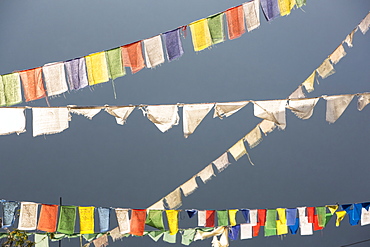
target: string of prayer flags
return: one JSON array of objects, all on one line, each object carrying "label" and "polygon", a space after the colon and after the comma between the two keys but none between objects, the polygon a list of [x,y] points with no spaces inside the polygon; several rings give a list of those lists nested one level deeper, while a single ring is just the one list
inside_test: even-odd
[{"label": "string of prayer flags", "polygon": [[97,209],[99,218],[99,222],[100,232],[103,233],[109,231],[110,213],[110,208],[98,207]]},{"label": "string of prayer flags", "polygon": [[151,38],[143,40],[145,55],[146,64],[147,68],[153,68],[160,64],[164,63],[164,55],[162,47],[162,40],[160,35],[158,35]]},{"label": "string of prayer flags", "polygon": [[283,16],[289,15],[291,11],[291,9],[293,9],[296,3],[295,4],[295,0],[278,0],[278,3],[280,11],[280,15]]},{"label": "string of prayer flags", "polygon": [[194,51],[200,51],[205,49],[212,45],[212,41],[211,36],[208,25],[208,23],[207,19],[203,19],[196,21],[189,24],[189,25],[191,32]]},{"label": "string of prayer flags", "polygon": [[58,63],[50,63],[43,66],[42,69],[44,77],[47,93],[49,97],[61,94],[67,91],[69,89],[68,88],[65,76],[65,70],[64,63],[60,62],[56,62]]},{"label": "string of prayer flags", "polygon": [[346,54],[345,50],[342,44],[340,44],[329,57],[329,58],[333,64],[337,64]]},{"label": "string of prayer flags", "polygon": [[37,68],[21,71],[19,73],[23,86],[24,95],[26,102],[32,101],[35,100],[46,97],[46,93],[43,82],[42,75],[42,68],[40,67],[38,68]]},{"label": "string of prayer flags", "polygon": [[315,71],[313,71],[309,77],[302,83],[302,87],[303,85],[308,93],[309,93],[313,91],[314,91],[314,85],[316,73],[316,69]]},{"label": "string of prayer flags", "polygon": [[365,33],[369,30],[370,24],[370,11],[368,14],[361,22],[358,26],[360,30],[363,34],[367,34]]},{"label": "string of prayer flags", "polygon": [[204,184],[210,180],[214,175],[215,177],[214,171],[212,167],[212,164],[210,164],[207,166],[201,171],[196,175],[199,177],[200,177]]},{"label": "string of prayer flags", "polygon": [[108,107],[104,110],[107,112],[111,115],[115,117],[117,124],[122,125],[124,125],[127,119],[132,112],[135,108],[134,106],[115,107],[111,106],[113,107]]},{"label": "string of prayer flags", "polygon": [[229,9],[225,11],[228,28],[228,36],[230,40],[232,40],[238,38],[244,34],[245,32],[245,27],[244,16],[243,7],[244,6],[240,5]]},{"label": "string of prayer flags", "polygon": [[228,159],[228,155],[226,151],[224,154],[223,154],[218,158],[212,162],[216,167],[218,171],[218,172],[222,172],[225,169],[231,164]]},{"label": "string of prayer flags", "polygon": [[66,69],[67,75],[67,79],[69,86],[70,90],[78,90],[88,86],[88,80],[87,75],[85,57],[80,57],[82,58],[78,58],[66,61],[64,63]]},{"label": "string of prayer flags", "polygon": [[328,101],[327,102],[326,119],[329,123],[334,123],[343,113],[353,99],[354,95],[340,95],[336,96],[327,96],[323,98]]},{"label": "string of prayer flags", "polygon": [[180,28],[179,28],[163,33],[162,35],[165,44],[167,57],[169,61],[172,61],[181,57],[184,53],[180,36]]},{"label": "string of prayer flags", "polygon": [[10,73],[12,74],[8,74],[0,76],[2,78],[3,90],[3,98],[5,98],[5,105],[10,106],[21,103],[22,101],[21,88],[21,84],[20,75],[17,73]]},{"label": "string of prayer flags", "polygon": [[287,98],[290,99],[296,99],[305,98],[305,95],[302,88],[302,85],[301,85]]},{"label": "string of prayer flags", "polygon": [[250,102],[232,102],[230,103],[216,103],[214,109],[214,113],[213,118],[218,117],[221,119],[224,117],[228,117],[235,113],[241,109],[249,103]]},{"label": "string of prayer flags", "polygon": [[166,214],[168,222],[169,230],[169,234],[172,235],[176,235],[178,231],[178,215],[179,211],[177,210],[166,210]]},{"label": "string of prayer flags", "polygon": [[184,137],[186,138],[193,133],[198,126],[204,118],[214,106],[214,104],[193,104],[191,105],[184,105],[183,108],[183,125]]},{"label": "string of prayer flags", "polygon": [[288,105],[288,107],[298,118],[303,119],[308,119],[312,116],[314,108],[316,105],[319,99],[320,98],[311,98],[313,99],[295,100],[289,100]]},{"label": "string of prayer flags", "polygon": [[148,106],[144,108],[140,108],[143,110],[144,115],[146,114],[149,120],[153,122],[158,128],[161,132],[165,132],[170,129],[174,125],[178,125],[179,121],[178,109],[177,105],[155,105],[151,106]]},{"label": "string of prayer flags", "polygon": [[87,118],[91,120],[94,116],[98,114],[101,110],[100,108],[73,108],[72,109],[73,105],[69,105],[69,112],[72,113],[79,115],[82,115]]},{"label": "string of prayer flags", "polygon": [[175,209],[179,208],[182,204],[182,199],[181,192],[180,188],[177,188],[165,197],[165,200],[167,204],[169,210],[170,209]]},{"label": "string of prayer flags", "polygon": [[50,232],[54,232],[56,231],[58,212],[58,205],[54,205],[42,204],[41,207],[39,219],[37,227],[37,230],[41,231]]},{"label": "string of prayer flags", "polygon": [[236,143],[228,150],[236,161],[246,154],[247,154],[247,152],[244,144],[244,140],[242,139]]},{"label": "string of prayer flags", "polygon": [[122,58],[122,54],[121,47],[119,47],[105,51],[105,55],[107,60],[108,74],[110,79],[111,78],[113,80],[119,77],[125,76],[126,74],[125,68],[123,65]]},{"label": "string of prayer flags", "polygon": [[286,126],[285,111],[285,109],[287,101],[285,100],[273,100],[271,101],[259,101],[253,102],[254,104],[254,115],[257,117],[270,121],[274,122],[279,128],[284,130]]},{"label": "string of prayer flags", "polygon": [[115,211],[117,219],[119,230],[120,234],[125,234],[130,232],[130,226],[128,209],[116,208]]},{"label": "string of prayer flags", "polygon": [[80,233],[83,234],[93,234],[94,232],[94,212],[95,208],[93,207],[84,207],[80,206],[78,208],[80,219]]},{"label": "string of prayer flags", "polygon": [[122,46],[122,55],[123,63],[125,67],[130,67],[132,74],[136,73],[145,67],[143,55],[142,57],[142,48],[141,41],[138,41],[133,43]]},{"label": "string of prayer flags", "polygon": [[262,120],[264,121],[261,121],[258,125],[263,133],[264,133],[266,137],[267,135],[267,134],[273,131],[276,127],[275,123],[271,121],[266,120]]},{"label": "string of prayer flags", "polygon": [[105,82],[107,82],[109,79],[108,69],[107,64],[106,53],[104,52],[98,52],[89,55],[85,57],[87,70],[88,74],[88,78],[89,84],[90,86]]},{"label": "string of prayer flags", "polygon": [[163,217],[162,212],[164,211],[160,210],[159,210],[152,209],[148,210],[146,219],[145,224],[149,226],[151,226],[160,230],[164,230],[165,229],[163,221]]},{"label": "string of prayer flags", "polygon": [[20,230],[36,230],[37,224],[37,220],[38,204],[31,202],[21,202],[20,212],[18,228]]},{"label": "string of prayer flags", "polygon": [[58,224],[57,231],[61,233],[69,234],[73,234],[74,232],[76,217],[76,206],[60,206],[60,211]]},{"label": "string of prayer flags", "polygon": [[348,47],[353,47],[353,39],[355,32],[357,32],[358,27],[356,27],[351,33],[347,35],[344,41],[346,44],[347,42]]},{"label": "string of prayer flags", "polygon": [[182,185],[180,187],[185,197],[186,197],[193,193],[198,187],[196,180],[196,177],[194,176]]},{"label": "string of prayer flags", "polygon": [[220,13],[207,17],[208,26],[212,42],[212,44],[217,44],[225,41],[224,27],[223,20],[224,13]]},{"label": "string of prayer flags", "polygon": [[0,121],[0,135],[6,135],[14,133],[20,134],[26,131],[25,126],[26,128],[26,120],[24,112],[25,108],[0,108],[0,119],[2,119],[2,121]]},{"label": "string of prayer flags", "polygon": [[146,210],[144,209],[132,209],[131,211],[130,230],[130,234],[137,236],[143,236],[145,228],[146,212]]},{"label": "string of prayer flags", "polygon": [[259,10],[260,4],[260,0],[253,0],[243,4],[243,8],[248,32],[249,32],[259,27],[260,25],[260,14]]},{"label": "string of prayer flags", "polygon": [[370,95],[368,92],[367,94],[363,94],[358,98],[357,109],[360,111],[362,111],[366,105],[368,105],[370,102]]},{"label": "string of prayer flags", "polygon": [[306,5],[306,0],[295,0],[297,7],[301,8],[303,5]]},{"label": "string of prayer flags", "polygon": [[3,211],[3,217],[2,228],[6,228],[11,226],[12,224],[13,226],[15,216],[15,212],[18,206],[18,202],[10,201],[2,201]]},{"label": "string of prayer flags", "polygon": [[278,0],[261,0],[261,6],[265,17],[267,21],[270,21],[280,16],[280,12],[278,4]]},{"label": "string of prayer flags", "polygon": [[254,128],[254,129],[247,134],[244,138],[248,143],[250,148],[254,148],[255,147],[263,140],[262,136],[261,131],[258,125]]},{"label": "string of prayer flags", "polygon": [[34,107],[36,108],[32,108],[33,124],[33,138],[39,135],[60,133],[69,127],[69,123],[70,119],[69,112],[67,108],[38,108]]}]

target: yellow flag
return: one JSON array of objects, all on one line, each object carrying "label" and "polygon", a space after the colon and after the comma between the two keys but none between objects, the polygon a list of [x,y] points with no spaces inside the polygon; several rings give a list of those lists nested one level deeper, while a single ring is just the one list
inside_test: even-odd
[{"label": "yellow flag", "polygon": [[280,15],[282,16],[289,15],[291,11],[291,10],[295,5],[295,0],[278,0],[278,3],[280,11]]},{"label": "yellow flag", "polygon": [[346,214],[346,211],[337,211],[336,213],[337,217],[336,222],[336,227],[339,227],[341,221],[342,221]]},{"label": "yellow flag", "polygon": [[314,83],[316,72],[315,70],[302,84],[304,86],[308,93],[309,93],[313,91],[314,91]]},{"label": "yellow flag", "polygon": [[238,209],[231,209],[229,210],[228,211],[229,218],[230,224],[231,226],[235,226],[237,224],[236,221],[236,214],[238,211]]},{"label": "yellow flag", "polygon": [[107,65],[106,56],[105,52],[100,52],[92,54],[91,54],[85,57],[88,76],[89,85],[93,85],[108,81],[109,79],[109,75]]},{"label": "yellow flag", "polygon": [[83,234],[93,234],[94,232],[94,207],[78,207],[79,211],[80,221],[80,233]]},{"label": "yellow flag", "polygon": [[329,210],[332,215],[335,214],[333,213],[337,211],[335,210],[337,210],[339,206],[337,205],[326,205],[326,206]]},{"label": "yellow flag", "polygon": [[200,51],[212,45],[211,35],[209,30],[208,25],[207,19],[202,19],[189,24],[191,32],[193,45],[195,51]]},{"label": "yellow flag", "polygon": [[175,235],[178,231],[178,210],[166,210],[166,214],[168,222],[169,229],[170,235]]},{"label": "yellow flag", "polygon": [[277,208],[277,212],[278,214],[279,220],[276,221],[277,231],[277,235],[289,234],[288,233],[288,229],[286,215],[286,209],[284,208]]}]

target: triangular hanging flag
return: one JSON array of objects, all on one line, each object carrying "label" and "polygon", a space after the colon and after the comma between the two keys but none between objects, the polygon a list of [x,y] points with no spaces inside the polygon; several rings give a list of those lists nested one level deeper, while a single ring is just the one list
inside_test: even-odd
[{"label": "triangular hanging flag", "polygon": [[107,234],[105,234],[101,236],[100,237],[95,239],[93,242],[94,246],[97,247],[104,247],[108,246],[108,239]]},{"label": "triangular hanging flag", "polygon": [[280,16],[280,12],[278,4],[278,0],[261,0],[261,6],[265,17],[267,21],[270,21]]},{"label": "triangular hanging flag", "polygon": [[60,206],[60,211],[58,223],[57,231],[61,233],[69,234],[73,234],[74,232],[76,217],[76,206]]},{"label": "triangular hanging flag", "polygon": [[302,85],[301,85],[287,98],[291,99],[304,98],[305,98],[305,95],[302,88]]},{"label": "triangular hanging flag", "polygon": [[68,105],[69,109],[70,112],[78,115],[82,115],[87,118],[91,120],[91,119],[101,111],[101,108],[74,108],[74,105]]},{"label": "triangular hanging flag", "polygon": [[336,222],[336,227],[339,227],[340,225],[340,223],[344,218],[346,214],[346,211],[337,211],[335,212],[337,217]]},{"label": "triangular hanging flag", "polygon": [[10,106],[21,103],[22,101],[21,86],[21,82],[20,77],[18,73],[14,73],[10,74],[2,75],[2,81],[4,89],[5,102],[7,106]]},{"label": "triangular hanging flag", "polygon": [[370,102],[370,93],[364,93],[366,94],[362,94],[358,99],[358,102],[357,107],[359,111],[362,111],[366,105],[368,105]]},{"label": "triangular hanging flag", "polygon": [[241,240],[246,239],[251,239],[253,237],[252,234],[252,225],[249,223],[242,223],[244,224],[240,224],[240,238]]},{"label": "triangular hanging flag", "polygon": [[327,96],[323,98],[328,101],[327,102],[326,119],[329,123],[334,123],[343,113],[353,99],[354,95],[343,95],[339,96]]},{"label": "triangular hanging flag", "polygon": [[110,208],[99,207],[97,208],[99,217],[99,222],[100,232],[102,233],[107,232],[110,228],[109,229],[110,215]]},{"label": "triangular hanging flag", "polygon": [[197,177],[200,177],[204,184],[205,183],[209,181],[207,180],[209,180],[214,176],[215,176],[212,166],[212,164],[210,164],[207,166],[201,171],[197,174]]},{"label": "triangular hanging flag", "polygon": [[20,134],[26,131],[25,126],[26,128],[26,120],[24,112],[25,108],[1,108],[0,111],[0,119],[2,119],[2,121],[0,121],[0,135],[6,135],[14,133]]},{"label": "triangular hanging flag", "polygon": [[356,31],[357,33],[357,28],[358,30],[357,26],[351,33],[347,35],[344,41],[346,44],[347,42],[348,47],[353,47],[353,38]]},{"label": "triangular hanging flag", "polygon": [[60,133],[69,127],[70,118],[68,109],[66,107],[62,108],[40,108],[35,107],[32,108],[33,124],[33,138],[39,135],[52,134]]},{"label": "triangular hanging flag", "polygon": [[199,210],[198,213],[198,226],[205,226],[206,224],[206,210]]},{"label": "triangular hanging flag", "polygon": [[246,154],[247,154],[247,152],[244,144],[244,140],[242,139],[241,139],[228,150],[236,161]]},{"label": "triangular hanging flag", "polygon": [[342,44],[340,44],[329,57],[331,61],[333,64],[337,64],[346,54],[346,53]]},{"label": "triangular hanging flag", "polygon": [[53,63],[45,64],[42,68],[43,73],[48,97],[58,95],[67,91],[69,89],[68,88],[65,75],[64,63],[60,62],[56,62],[58,63]]},{"label": "triangular hanging flag", "polygon": [[37,230],[41,231],[50,232],[54,232],[56,231],[58,212],[58,205],[54,205],[42,204],[40,212],[39,221],[38,220]]},{"label": "triangular hanging flag", "polygon": [[316,70],[311,73],[311,74],[302,84],[305,88],[308,93],[309,93],[313,91],[314,91],[314,85],[316,73]]},{"label": "triangular hanging flag", "polygon": [[260,14],[259,10],[260,4],[260,0],[253,0],[243,4],[243,8],[246,22],[248,32],[249,32],[259,27],[260,25]]},{"label": "triangular hanging flag", "polygon": [[85,56],[87,70],[88,74],[88,79],[90,87],[92,85],[93,85],[101,83],[106,82],[109,80],[109,76],[107,64],[106,55],[104,51],[103,52],[99,52]]},{"label": "triangular hanging flag", "polygon": [[130,232],[129,216],[128,209],[118,208],[116,208],[115,211],[118,223],[119,229],[120,234],[125,234]]},{"label": "triangular hanging flag", "polygon": [[192,105],[184,105],[183,110],[183,129],[185,138],[192,134],[204,118],[214,106],[214,104],[194,104]]},{"label": "triangular hanging flag", "polygon": [[146,214],[146,210],[144,209],[132,209],[131,211],[130,230],[130,234],[137,236],[143,236],[145,227]]},{"label": "triangular hanging flag", "polygon": [[198,213],[198,210],[194,209],[187,209],[186,211],[189,217],[190,218],[191,218]]},{"label": "triangular hanging flag", "polygon": [[162,214],[163,210],[157,210],[152,209],[148,210],[146,219],[145,224],[149,226],[151,226],[160,230],[164,230],[163,216]]},{"label": "triangular hanging flag", "polygon": [[299,218],[297,218],[295,219],[295,223],[294,225],[290,225],[289,227],[289,231],[290,229],[291,234],[295,235],[297,233],[299,226]]},{"label": "triangular hanging flag", "polygon": [[95,207],[85,207],[79,206],[78,209],[79,213],[80,225],[80,233],[83,234],[93,234],[94,232],[94,213]]},{"label": "triangular hanging flag", "polygon": [[244,16],[243,7],[244,6],[240,5],[232,8],[230,8],[225,11],[228,29],[228,36],[230,40],[232,40],[238,38],[245,33],[245,27]]},{"label": "triangular hanging flag", "polygon": [[3,214],[2,227],[2,228],[6,228],[11,226],[12,225],[13,225],[15,217],[15,212],[18,206],[18,202],[10,201],[2,201]]},{"label": "triangular hanging flag", "polygon": [[21,202],[20,212],[18,228],[20,230],[25,230],[29,231],[30,230],[36,230],[37,224],[37,220],[38,204],[31,202]]},{"label": "triangular hanging flag", "polygon": [[166,210],[166,214],[168,222],[169,231],[170,235],[176,235],[178,231],[178,215],[179,211],[177,210]]},{"label": "triangular hanging flag", "polygon": [[165,197],[165,200],[167,204],[169,210],[170,209],[175,209],[179,208],[182,204],[182,198],[180,188],[178,188],[176,189]]},{"label": "triangular hanging flag", "polygon": [[226,151],[225,153],[218,158],[212,162],[216,167],[218,171],[218,172],[222,172],[223,170],[227,168],[230,163],[228,159],[228,155]]},{"label": "triangular hanging flag", "polygon": [[117,124],[122,125],[124,125],[125,124],[127,119],[132,112],[135,108],[134,106],[125,106],[121,107],[106,107],[105,111],[109,113],[111,115],[115,117]]},{"label": "triangular hanging flag", "polygon": [[189,24],[189,25],[191,32],[194,51],[200,51],[211,46],[212,42],[207,19],[203,19],[196,21]]},{"label": "triangular hanging flag", "polygon": [[66,68],[67,74],[67,78],[70,90],[78,90],[88,86],[88,81],[86,67],[85,59],[86,58],[82,57],[81,58],[77,58],[72,60],[65,61],[64,63]]},{"label": "triangular hanging flag", "polygon": [[180,28],[178,28],[164,33],[163,32],[162,36],[164,39],[164,41],[166,48],[167,57],[169,61],[172,61],[181,57],[183,54],[184,53],[181,40],[180,37]]},{"label": "triangular hanging flag", "polygon": [[149,231],[148,234],[149,237],[156,242],[163,236],[164,232],[164,230],[160,231]]},{"label": "triangular hanging flag", "polygon": [[145,67],[144,62],[144,58],[143,58],[141,41],[138,41],[133,43],[122,46],[122,55],[123,63],[125,67],[130,67],[132,74],[136,73]]},{"label": "triangular hanging flag", "polygon": [[303,119],[308,119],[312,116],[314,108],[316,105],[319,99],[320,98],[311,98],[313,99],[294,100],[289,100],[288,106],[287,108],[291,110],[298,118]]},{"label": "triangular hanging flag", "polygon": [[295,0],[278,0],[278,3],[281,16],[289,15],[290,14],[291,10],[295,5]]},{"label": "triangular hanging flag", "polygon": [[194,176],[182,185],[180,187],[183,193],[186,197],[193,193],[198,187],[196,180],[196,177]]},{"label": "triangular hanging flag", "polygon": [[162,40],[160,35],[158,35],[151,38],[143,40],[145,55],[146,64],[147,68],[153,68],[160,64],[164,63],[164,55],[162,45]]},{"label": "triangular hanging flag", "polygon": [[370,24],[370,11],[367,15],[361,22],[358,26],[360,30],[363,34],[367,34],[365,33],[369,30]]},{"label": "triangular hanging flag", "polygon": [[233,102],[231,103],[216,103],[214,109],[214,113],[213,118],[218,117],[221,119],[224,117],[228,117],[235,113],[241,109],[249,103],[250,102]]},{"label": "triangular hanging flag", "polygon": [[306,0],[295,0],[297,5],[297,7],[301,8],[303,5],[306,5]]},{"label": "triangular hanging flag", "polygon": [[369,208],[368,211],[366,208],[362,208],[361,211],[361,226],[367,225],[370,224],[370,212]]},{"label": "triangular hanging flag", "polygon": [[26,102],[32,101],[35,100],[46,97],[46,93],[43,82],[42,75],[42,68],[41,67],[22,71],[20,71],[19,74],[22,81],[24,95]]},{"label": "triangular hanging flag", "polygon": [[225,226],[229,225],[228,216],[228,211],[226,210],[217,210],[217,225],[220,226]]},{"label": "triangular hanging flag", "polygon": [[151,105],[153,106],[148,106],[144,108],[140,108],[143,110],[144,115],[146,114],[149,120],[153,122],[158,128],[161,132],[165,132],[170,129],[174,125],[178,125],[179,120],[178,109],[177,105]]},{"label": "triangular hanging flag", "polygon": [[285,129],[286,125],[285,110],[287,100],[274,100],[270,101],[259,101],[253,102],[254,104],[254,115],[257,117],[274,122],[280,129]]},{"label": "triangular hanging flag", "polygon": [[108,69],[109,77],[110,78],[113,80],[119,77],[126,75],[125,67],[123,65],[122,56],[122,52],[121,47],[119,47],[105,51],[106,55]]},{"label": "triangular hanging flag", "polygon": [[261,132],[259,126],[257,125],[254,129],[247,134],[244,138],[248,143],[250,148],[254,148],[255,147],[263,140]]},{"label": "triangular hanging flag", "polygon": [[224,13],[220,13],[207,17],[208,26],[210,34],[212,40],[212,44],[217,44],[225,41],[225,37],[223,23],[223,19]]},{"label": "triangular hanging flag", "polygon": [[206,222],[205,227],[214,227],[215,225],[215,210],[206,210]]},{"label": "triangular hanging flag", "polygon": [[335,73],[335,70],[329,58],[326,58],[323,63],[316,69],[317,73],[319,74],[322,79],[324,79],[331,75]]},{"label": "triangular hanging flag", "polygon": [[237,224],[236,219],[236,215],[239,210],[237,209],[229,209],[228,211],[230,223],[231,226],[235,226]]},{"label": "triangular hanging flag", "polygon": [[35,243],[35,247],[49,247],[49,236],[46,234],[41,234],[35,233],[34,241]]},{"label": "triangular hanging flag", "polygon": [[276,127],[275,123],[271,121],[266,120],[262,120],[264,121],[261,121],[258,125],[263,133],[264,133],[266,137],[267,135],[267,134],[273,131]]}]

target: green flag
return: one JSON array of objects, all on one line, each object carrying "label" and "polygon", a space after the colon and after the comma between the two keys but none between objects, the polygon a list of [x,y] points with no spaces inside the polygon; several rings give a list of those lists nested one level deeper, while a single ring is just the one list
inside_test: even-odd
[{"label": "green flag", "polygon": [[149,212],[147,216],[145,224],[161,230],[164,230],[164,226],[163,219],[162,210],[149,210]]},{"label": "green flag", "polygon": [[316,212],[318,216],[318,224],[320,227],[324,227],[325,226],[326,218],[326,207],[316,207]]},{"label": "green flag", "polygon": [[147,234],[156,242],[161,238],[164,233],[163,229],[162,231],[151,231]]},{"label": "green flag", "polygon": [[122,58],[121,49],[120,47],[117,48],[105,51],[106,53],[107,64],[108,66],[109,77],[114,80],[115,79],[118,77],[121,77],[125,75],[126,74],[125,69],[123,66]]},{"label": "green flag", "polygon": [[276,226],[277,210],[275,209],[268,209],[266,215],[266,219],[264,233],[265,231],[265,236],[272,236],[277,234],[276,229],[277,228]]},{"label": "green flag", "polygon": [[169,243],[176,243],[176,234],[172,235],[171,235],[169,231],[165,231],[167,232],[164,232],[163,241]]},{"label": "green flag", "polygon": [[215,44],[220,43],[225,41],[224,29],[223,24],[223,19],[224,13],[221,13],[217,14],[210,16],[207,18],[209,30],[211,35],[212,43]]},{"label": "green flag", "polygon": [[76,217],[76,206],[60,206],[60,210],[59,221],[57,231],[61,233],[69,234],[73,234],[74,232]]},{"label": "green flag", "polygon": [[20,77],[18,73],[14,73],[10,74],[7,74],[2,76],[2,81],[3,83],[6,105],[9,106],[21,103],[22,102],[21,87],[20,83],[21,85]]},{"label": "green flag", "polygon": [[218,211],[217,212],[218,226],[227,226],[228,224],[228,211],[226,210],[220,210]]},{"label": "green flag", "polygon": [[301,6],[306,5],[306,0],[296,0],[297,7],[303,7]]},{"label": "green flag", "polygon": [[193,242],[196,231],[196,229],[185,229],[184,231],[183,229],[181,244],[186,245],[190,245],[191,242]]}]

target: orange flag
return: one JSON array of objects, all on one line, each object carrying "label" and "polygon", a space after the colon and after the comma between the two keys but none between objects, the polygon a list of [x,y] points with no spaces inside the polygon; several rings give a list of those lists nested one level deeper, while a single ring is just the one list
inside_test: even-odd
[{"label": "orange flag", "polygon": [[26,101],[26,102],[36,100],[42,98],[46,96],[46,90],[45,92],[42,76],[42,68],[40,67],[38,68],[37,68],[21,71],[19,73],[20,76],[22,81],[24,93]]},{"label": "orange flag", "polygon": [[55,232],[56,230],[57,221],[58,211],[58,205],[54,205],[42,204],[39,219],[37,227],[37,230],[48,232]]},{"label": "orange flag", "polygon": [[245,33],[244,13],[242,4],[241,5],[229,9],[225,11],[227,21],[228,31],[228,36],[230,40],[235,39],[239,37],[243,34]]},{"label": "orange flag", "polygon": [[133,209],[132,211],[130,223],[130,234],[138,236],[143,236],[144,231],[145,227],[146,215],[146,209]]},{"label": "orange flag", "polygon": [[129,44],[122,46],[122,55],[123,65],[126,67],[130,67],[132,74],[136,73],[145,67],[143,56],[142,49],[141,41],[137,41],[137,42]]}]

